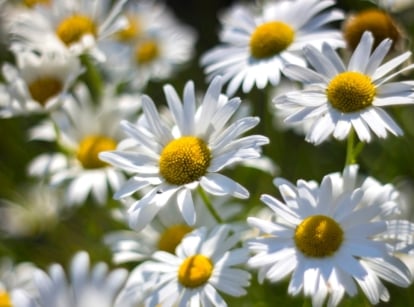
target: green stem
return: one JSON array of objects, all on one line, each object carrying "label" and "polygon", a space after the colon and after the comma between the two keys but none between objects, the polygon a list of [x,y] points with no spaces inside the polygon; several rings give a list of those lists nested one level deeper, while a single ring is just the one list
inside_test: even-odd
[{"label": "green stem", "polygon": [[82,54],[80,58],[82,64],[85,68],[85,73],[81,76],[87,85],[89,89],[92,98],[95,103],[99,103],[102,96],[103,86],[102,74],[101,74],[96,65],[95,60],[91,58],[91,56],[87,54]]},{"label": "green stem", "polygon": [[216,221],[220,224],[223,224],[223,221],[213,206],[210,200],[204,190],[200,187],[199,186],[198,191],[201,197],[207,208]]},{"label": "green stem", "polygon": [[347,143],[346,161],[345,164],[346,166],[357,162],[357,158],[361,151],[362,151],[364,144],[363,142],[359,142],[355,144],[355,132],[352,128],[348,136]]}]

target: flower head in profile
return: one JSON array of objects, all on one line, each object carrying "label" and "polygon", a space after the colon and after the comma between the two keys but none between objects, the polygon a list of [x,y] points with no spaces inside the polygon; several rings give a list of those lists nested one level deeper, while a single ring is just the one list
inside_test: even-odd
[{"label": "flower head in profile", "polygon": [[59,264],[52,264],[47,272],[40,269],[34,272],[33,276],[35,287],[37,294],[35,297],[39,307],[54,307],[58,306],[67,307],[79,306],[80,307],[93,306],[112,307],[124,305],[118,303],[121,296],[122,290],[128,276],[127,270],[120,268],[110,271],[106,263],[102,262],[91,265],[88,253],[82,250],[74,255],[68,269],[68,275],[66,275],[64,268]]},{"label": "flower head in profile", "polygon": [[354,296],[361,290],[367,297],[371,304],[377,304],[380,300],[388,301],[390,295],[382,280],[400,287],[407,287],[411,282],[410,270],[394,255],[386,242],[382,240],[382,234],[388,231],[388,223],[380,217],[384,215],[385,208],[378,199],[386,195],[385,186],[377,185],[378,198],[372,196],[374,186],[352,188],[354,183],[355,166],[344,170],[344,177],[337,173],[324,176],[320,185],[312,181],[298,180],[296,185],[278,177],[274,182],[279,189],[283,202],[269,195],[264,195],[260,198],[275,214],[274,221],[267,221],[254,217],[248,217],[248,223],[261,231],[261,235],[247,242],[250,249],[254,254],[247,263],[258,270],[259,281],[266,279],[277,283],[290,275],[288,293],[292,295],[303,294],[311,297],[313,306],[322,306],[328,296],[328,306],[337,306],[345,295]]},{"label": "flower head in profile", "polygon": [[325,44],[321,52],[310,46],[304,48],[305,56],[314,69],[293,65],[287,66],[284,71],[289,78],[302,82],[304,86],[303,90],[289,92],[274,98],[275,107],[285,110],[285,122],[290,123],[307,122],[312,121],[306,136],[306,140],[315,144],[319,144],[328,139],[331,135],[335,138],[341,140],[346,138],[353,129],[361,141],[369,143],[372,139],[372,133],[381,138],[385,138],[389,132],[395,135],[401,135],[402,131],[390,116],[382,108],[387,106],[413,104],[413,87],[410,82],[399,81],[389,82],[403,72],[414,68],[414,65],[408,65],[395,72],[391,72],[403,63],[410,57],[412,53],[408,51],[382,64],[392,44],[391,40],[387,39],[381,42],[379,46],[371,52],[374,42],[374,38],[370,32],[365,32],[346,66],[332,48]]},{"label": "flower head in profile", "polygon": [[239,297],[247,294],[245,287],[249,286],[250,273],[238,267],[244,264],[248,256],[248,249],[243,247],[239,248],[235,247],[240,238],[225,225],[220,225],[210,229],[204,227],[196,229],[185,237],[177,248],[176,255],[161,251],[156,252],[153,256],[153,261],[144,263],[146,272],[151,274],[156,281],[152,290],[147,297],[148,306],[189,306],[228,306],[218,292],[233,296]]},{"label": "flower head in profile", "polygon": [[241,102],[239,98],[229,99],[221,94],[222,84],[221,77],[216,77],[209,86],[199,106],[196,102],[196,97],[193,82],[189,81],[185,86],[183,96],[183,104],[172,86],[166,85],[164,90],[169,109],[174,121],[171,127],[163,121],[151,98],[147,96],[142,96],[142,102],[145,124],[135,124],[125,121],[120,122],[127,135],[135,141],[136,145],[133,149],[104,152],[99,155],[102,160],[131,173],[132,177],[115,194],[115,198],[127,197],[147,187],[150,188],[143,197],[134,203],[129,209],[131,228],[142,229],[155,217],[161,208],[169,204],[170,197],[176,197],[179,210],[187,224],[193,225],[196,220],[192,192],[198,188],[211,194],[220,196],[229,195],[241,198],[247,198],[249,194],[245,187],[219,172],[224,168],[246,160],[260,157],[261,146],[269,142],[265,136],[256,135],[241,137],[244,133],[257,125],[260,119],[254,117],[243,117],[228,125],[229,120],[238,108]]},{"label": "flower head in profile", "polygon": [[205,68],[205,73],[211,78],[217,75],[222,75],[225,82],[229,82],[226,94],[233,95],[240,86],[245,93],[250,91],[255,84],[260,90],[268,84],[276,85],[280,82],[282,68],[287,64],[306,65],[301,49],[306,45],[310,45],[320,48],[323,42],[330,44],[333,48],[344,47],[341,31],[329,28],[326,24],[344,19],[344,14],[337,9],[325,10],[334,5],[335,1],[327,0],[302,0],[284,1],[265,1],[260,13],[256,14],[252,8],[238,5],[230,9],[222,18],[223,29],[220,35],[222,44],[208,51],[202,56],[201,63]]},{"label": "flower head in profile", "polygon": [[112,7],[111,1],[105,0],[63,0],[61,1],[53,1],[48,5],[35,6],[32,10],[28,10],[14,16],[10,19],[11,29],[15,40],[37,49],[41,47],[45,49],[60,50],[68,50],[75,55],[90,54],[99,61],[104,61],[106,58],[100,49],[98,43],[117,31],[123,28],[127,25],[125,18],[120,16],[121,12],[126,0],[116,1]]},{"label": "flower head in profile", "polygon": [[68,100],[69,90],[73,85],[75,81],[83,71],[79,59],[64,51],[36,50],[28,48],[20,44],[13,44],[10,50],[14,51],[16,66],[7,63],[2,66],[3,74],[6,82],[4,89],[7,94],[0,106],[0,117],[6,117],[19,116],[37,113],[43,113],[52,111],[58,108]]}]

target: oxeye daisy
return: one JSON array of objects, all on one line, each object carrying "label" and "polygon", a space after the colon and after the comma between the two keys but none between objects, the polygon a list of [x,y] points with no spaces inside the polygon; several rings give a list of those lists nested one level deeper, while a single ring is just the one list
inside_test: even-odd
[{"label": "oxeye daisy", "polygon": [[246,271],[237,267],[244,264],[248,256],[247,248],[234,248],[239,241],[238,235],[233,233],[226,225],[221,225],[209,230],[205,227],[197,229],[185,237],[177,248],[176,255],[161,251],[157,252],[153,255],[153,262],[145,262],[145,272],[154,274],[158,278],[147,299],[147,306],[200,306],[228,306],[218,292],[233,296],[242,296],[247,293],[245,289],[249,284],[250,274]]},{"label": "oxeye daisy", "polygon": [[164,89],[167,102],[174,121],[174,127],[170,127],[163,122],[151,98],[147,96],[142,96],[142,106],[147,125],[135,125],[126,121],[120,122],[126,134],[139,145],[134,150],[105,152],[99,155],[102,160],[131,173],[132,177],[115,194],[115,198],[124,198],[147,187],[152,188],[129,208],[130,226],[135,229],[142,229],[153,219],[161,208],[169,204],[170,197],[176,197],[179,209],[187,224],[192,225],[196,222],[196,213],[194,207],[192,194],[199,186],[199,191],[221,196],[228,195],[246,199],[249,194],[246,188],[219,172],[224,168],[246,160],[260,157],[261,146],[268,143],[268,138],[258,135],[239,137],[244,133],[257,125],[260,119],[254,117],[244,117],[227,126],[227,124],[240,105],[240,98],[229,99],[221,94],[222,84],[221,78],[217,77],[211,82],[200,105],[197,105],[194,84],[190,81],[184,86],[183,103],[172,86],[166,85]]},{"label": "oxeye daisy", "polygon": [[107,307],[124,306],[116,303],[117,299],[120,294],[123,287],[128,276],[127,270],[120,268],[110,271],[106,263],[102,262],[97,263],[91,266],[89,256],[87,252],[81,251],[74,255],[68,269],[68,275],[66,275],[63,267],[59,264],[52,264],[47,272],[39,269],[34,272],[33,277],[37,294],[35,298],[38,307],[54,307],[59,306],[63,307],[84,306],[96,306]]},{"label": "oxeye daisy", "polygon": [[83,70],[80,64],[79,59],[65,52],[34,50],[28,49],[18,43],[11,46],[16,58],[16,66],[7,63],[3,65],[3,74],[6,82],[5,88],[9,96],[7,103],[3,104],[0,110],[0,116],[7,117],[49,112],[61,106],[68,98],[70,89]]},{"label": "oxeye daisy", "polygon": [[159,2],[151,1],[129,3],[124,13],[128,20],[129,26],[122,30],[114,34],[113,39],[107,41],[103,48],[104,52],[111,55],[104,66],[113,74],[116,81],[122,80],[133,88],[143,88],[150,80],[164,80],[170,77],[185,64],[189,62],[194,54],[195,48],[196,33],[192,28],[179,22],[168,7]]},{"label": "oxeye daisy", "polygon": [[298,123],[304,121],[313,122],[306,134],[306,140],[315,144],[320,144],[331,136],[340,140],[345,139],[353,128],[361,141],[369,143],[372,139],[372,133],[381,138],[385,138],[389,132],[395,135],[401,135],[402,131],[390,116],[382,108],[386,106],[413,104],[413,86],[408,82],[389,82],[403,72],[414,68],[414,65],[408,65],[395,72],[390,72],[406,61],[410,56],[412,52],[406,52],[380,65],[392,45],[392,41],[386,38],[371,54],[374,38],[370,32],[365,32],[358,46],[352,55],[347,66],[343,63],[333,49],[328,45],[324,45],[322,53],[311,46],[305,47],[304,54],[314,69],[305,68],[295,65],[287,66],[284,71],[289,78],[302,82],[306,86],[302,90],[290,92],[276,97],[274,101],[276,107],[285,110],[287,115],[285,119],[286,123]]},{"label": "oxeye daisy", "polygon": [[[98,154],[102,151],[116,149],[119,141],[123,136],[118,124],[121,119],[133,116],[140,106],[138,104],[122,107],[124,98],[131,103],[131,97],[116,96],[109,86],[100,103],[94,103],[91,98],[86,87],[81,84],[74,89],[75,99],[66,104],[61,112],[52,113],[53,122],[48,121],[33,128],[30,136],[32,140],[43,140],[56,142],[61,152],[42,154],[32,160],[29,166],[29,174],[46,178],[51,185],[66,186],[66,204],[71,205],[84,203],[90,194],[95,202],[103,205],[107,202],[108,188],[112,191],[118,190],[125,178],[122,172],[108,164],[98,158]],[[139,101],[138,97],[134,100]]]},{"label": "oxeye daisy", "polygon": [[11,22],[11,31],[14,35],[14,39],[30,46],[47,48],[68,50],[77,56],[86,53],[93,55],[97,59],[101,61],[105,61],[105,56],[101,51],[97,43],[119,30],[123,28],[127,25],[125,18],[120,17],[121,12],[126,0],[117,1],[111,7],[111,1],[105,0],[62,0],[60,1],[53,1],[48,5],[36,6],[32,10],[16,15]]},{"label": "oxeye daisy", "polygon": [[260,282],[266,279],[277,283],[290,275],[288,294],[297,295],[302,292],[306,296],[311,297],[313,306],[323,306],[328,297],[327,306],[337,306],[345,294],[355,297],[361,289],[372,305],[389,299],[390,295],[382,280],[400,287],[407,287],[411,282],[410,270],[397,258],[392,254],[386,242],[381,240],[381,235],[388,230],[387,222],[380,219],[383,209],[380,204],[375,202],[368,206],[361,205],[365,191],[360,188],[348,190],[338,174],[325,175],[320,185],[312,181],[298,180],[296,185],[278,177],[274,182],[281,194],[282,201],[268,195],[262,195],[261,200],[275,213],[276,221],[267,221],[253,217],[248,217],[248,223],[261,231],[261,235],[249,241],[248,246],[253,255],[248,262],[251,267],[258,269],[258,277]]},{"label": "oxeye daisy", "polygon": [[254,13],[252,9],[238,5],[232,8],[222,19],[223,28],[220,34],[220,39],[222,44],[206,52],[201,59],[201,63],[205,68],[205,72],[210,79],[217,75],[222,75],[225,82],[229,82],[226,93],[232,96],[240,86],[245,93],[250,91],[254,85],[261,89],[269,83],[276,86],[280,81],[282,68],[287,64],[307,65],[301,52],[304,45],[312,45],[319,48],[324,41],[335,48],[345,46],[339,30],[327,28],[327,24],[344,19],[344,13],[336,9],[325,10],[336,4],[330,0],[296,0],[294,1],[265,1],[259,15]]}]

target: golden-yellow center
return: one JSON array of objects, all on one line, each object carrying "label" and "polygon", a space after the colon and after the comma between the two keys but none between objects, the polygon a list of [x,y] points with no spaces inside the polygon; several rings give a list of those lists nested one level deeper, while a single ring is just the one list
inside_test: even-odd
[{"label": "golden-yellow center", "polygon": [[34,80],[28,84],[28,88],[32,98],[36,101],[43,105],[52,97],[56,96],[62,91],[63,87],[62,81],[54,77],[48,76],[44,76]]},{"label": "golden-yellow center", "polygon": [[89,34],[96,37],[97,33],[97,28],[94,22],[90,17],[84,15],[78,14],[70,16],[62,21],[60,23],[57,27],[56,32],[59,38],[68,46],[72,44],[80,41],[83,36]]},{"label": "golden-yellow center", "polygon": [[193,230],[192,228],[187,225],[183,224],[178,224],[170,227],[165,230],[162,234],[158,242],[158,246],[159,250],[161,250],[174,254],[175,252],[176,247],[181,243],[183,237],[187,234]]},{"label": "golden-yellow center", "polygon": [[327,216],[321,215],[314,215],[306,218],[297,226],[294,236],[294,240],[297,247],[303,254],[309,257],[320,258],[329,256],[336,252],[340,247],[343,241],[343,231],[340,225],[333,219]]},{"label": "golden-yellow center", "polygon": [[0,290],[0,307],[12,307],[12,303],[10,297],[7,292],[5,292],[2,290]]},{"label": "golden-yellow center", "polygon": [[203,140],[193,136],[184,136],[177,139],[175,139],[165,146],[161,153],[159,164],[160,173],[165,180],[170,183],[176,185],[181,185],[193,182],[205,174],[210,163],[211,155],[209,148]]},{"label": "golden-yellow center", "polygon": [[140,42],[136,45],[135,52],[135,58],[136,62],[140,64],[144,64],[149,63],[158,58],[159,56],[160,51],[157,42],[154,40],[148,40]]},{"label": "golden-yellow center", "polygon": [[137,37],[138,37],[141,32],[141,28],[139,22],[139,21],[135,16],[131,15],[127,15],[126,18],[127,18],[128,24],[125,28],[121,30],[116,33],[116,37],[119,41],[124,42],[128,42],[135,39]]},{"label": "golden-yellow center", "polygon": [[188,288],[195,288],[200,286],[206,283],[210,277],[212,273],[213,269],[213,265],[210,259],[200,254],[195,255],[185,259],[180,266],[178,272],[178,279],[180,283],[184,286]]},{"label": "golden-yellow center", "polygon": [[356,48],[364,32],[367,31],[371,31],[375,39],[374,44],[375,48],[380,42],[386,38],[392,39],[394,45],[401,37],[400,32],[391,16],[387,13],[378,9],[367,9],[349,17],[344,24],[343,31],[343,35],[348,45],[352,50]]},{"label": "golden-yellow center", "polygon": [[108,137],[101,135],[90,135],[81,140],[79,145],[77,153],[77,158],[85,169],[91,169],[100,168],[106,166],[107,164],[101,160],[100,160],[98,156],[100,152],[114,150],[117,144],[114,140]]},{"label": "golden-yellow center", "polygon": [[258,59],[268,58],[278,54],[287,48],[293,42],[295,34],[294,30],[287,24],[283,22],[277,21],[265,23],[256,28],[252,34],[250,40],[250,51],[252,56]]},{"label": "golden-yellow center", "polygon": [[23,0],[23,2],[27,7],[31,8],[35,6],[36,5],[40,4],[45,5],[49,5],[51,2],[51,0]]},{"label": "golden-yellow center", "polygon": [[371,81],[370,77],[358,72],[349,71],[338,74],[330,81],[326,90],[328,99],[332,106],[338,110],[345,113],[352,113],[363,109],[371,105],[376,95],[376,90],[375,86]]}]

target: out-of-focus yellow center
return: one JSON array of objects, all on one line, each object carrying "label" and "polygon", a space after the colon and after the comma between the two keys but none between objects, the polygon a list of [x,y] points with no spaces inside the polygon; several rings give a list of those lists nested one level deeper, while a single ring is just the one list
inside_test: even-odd
[{"label": "out-of-focus yellow center", "polygon": [[45,77],[41,77],[34,80],[28,84],[28,88],[32,98],[36,101],[40,103],[41,105],[45,105],[48,100],[53,97],[57,95],[62,91],[63,87],[62,81],[54,77],[46,76]]},{"label": "out-of-focus yellow center", "polygon": [[170,227],[165,230],[162,234],[158,242],[158,246],[159,250],[161,250],[174,254],[175,252],[176,247],[181,243],[183,237],[187,234],[193,230],[194,229],[188,226],[189,225],[182,224],[178,224]]},{"label": "out-of-focus yellow center", "polygon": [[68,46],[72,44],[80,41],[83,36],[89,34],[96,37],[97,33],[97,28],[94,22],[90,17],[84,15],[78,14],[70,16],[65,19],[61,21],[56,30],[58,37]]},{"label": "out-of-focus yellow center", "polygon": [[362,73],[349,71],[338,74],[332,79],[328,85],[326,91],[328,99],[332,106],[341,112],[348,113],[359,111],[371,105],[375,97],[376,89],[370,78]]},{"label": "out-of-focus yellow center", "polygon": [[139,21],[136,17],[136,16],[131,15],[127,15],[126,17],[128,22],[128,26],[121,30],[116,33],[116,37],[119,41],[124,42],[128,42],[135,39],[137,37],[138,37],[141,32],[141,27],[139,23]]},{"label": "out-of-focus yellow center", "polygon": [[188,288],[195,288],[200,286],[206,283],[210,277],[212,273],[213,269],[213,265],[210,259],[200,254],[198,254],[193,256],[186,258],[180,266],[178,272],[178,279],[180,283],[184,286]]},{"label": "out-of-focus yellow center", "polygon": [[194,136],[185,136],[173,140],[165,146],[161,153],[159,163],[160,173],[165,180],[170,183],[176,185],[183,185],[197,180],[205,174],[210,163],[211,158],[210,150],[204,141]]},{"label": "out-of-focus yellow center", "polygon": [[10,297],[7,292],[5,292],[2,290],[0,290],[0,307],[11,307],[13,306],[11,301]]},{"label": "out-of-focus yellow center", "polygon": [[23,2],[26,6],[30,8],[34,7],[34,6],[39,4],[44,5],[49,5],[51,2],[51,0],[23,0]]},{"label": "out-of-focus yellow center", "polygon": [[303,254],[309,257],[320,258],[329,256],[335,253],[340,247],[343,241],[343,231],[340,225],[333,219],[327,216],[321,215],[314,215],[306,218],[296,228],[294,236],[294,240],[297,247]]},{"label": "out-of-focus yellow center", "polygon": [[353,50],[356,48],[364,32],[369,30],[373,35],[375,40],[374,43],[374,48],[383,40],[387,38],[392,39],[394,45],[401,37],[401,36],[395,22],[389,14],[379,9],[366,9],[349,17],[344,24],[343,33],[345,39],[349,47]]},{"label": "out-of-focus yellow center", "polygon": [[282,51],[289,47],[289,45],[293,42],[295,34],[294,30],[287,24],[283,22],[277,21],[265,23],[256,28],[252,34],[250,40],[250,51],[252,56],[258,59],[268,58],[278,54]]},{"label": "out-of-focus yellow center", "polygon": [[139,42],[136,46],[135,53],[135,59],[138,64],[146,64],[151,62],[158,58],[160,52],[159,47],[156,41],[154,40],[145,40],[147,41],[143,41]]},{"label": "out-of-focus yellow center", "polygon": [[104,161],[100,160],[98,156],[100,152],[114,150],[117,144],[114,139],[101,135],[89,135],[82,140],[79,145],[77,154],[77,158],[85,169],[92,169],[99,168],[103,167],[107,165]]}]

